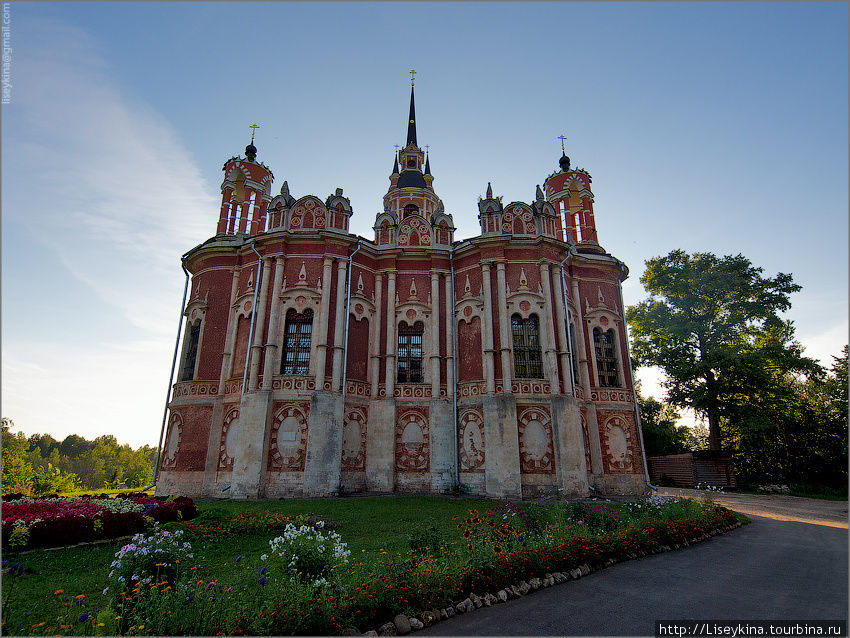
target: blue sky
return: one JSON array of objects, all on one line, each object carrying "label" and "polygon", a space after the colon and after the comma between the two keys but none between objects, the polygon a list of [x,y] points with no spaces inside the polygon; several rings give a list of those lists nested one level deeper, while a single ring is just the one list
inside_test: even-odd
[{"label": "blue sky", "polygon": [[[462,238],[477,234],[477,201],[489,181],[505,201],[532,201],[536,185],[557,168],[562,133],[572,162],[592,173],[600,243],[632,269],[623,291],[627,305],[646,297],[639,281],[645,259],[677,249],[746,255],[769,276],[788,271],[802,287],[789,314],[808,353],[828,364],[847,340],[848,324],[848,7],[839,2],[605,3],[419,3],[80,3],[11,3],[12,97],[2,117],[2,411],[21,431],[93,437],[107,432],[134,446],[158,440],[183,285],[179,256],[216,232],[223,162],[244,149],[255,121],[260,159],[274,170],[276,194],[285,178],[293,195],[315,194],[323,198],[341,186],[353,205],[352,231],[369,238],[392,165],[393,145],[405,142],[410,68],[416,68],[418,142],[429,145],[434,183]],[[658,374],[644,370],[645,389],[657,394]]]}]

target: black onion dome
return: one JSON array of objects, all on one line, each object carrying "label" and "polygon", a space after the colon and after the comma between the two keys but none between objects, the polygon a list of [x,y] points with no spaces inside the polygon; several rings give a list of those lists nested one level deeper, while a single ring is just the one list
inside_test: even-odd
[{"label": "black onion dome", "polygon": [[396,188],[406,188],[410,187],[419,188],[428,188],[422,173],[416,170],[406,170],[401,173]]},{"label": "black onion dome", "polygon": [[253,161],[255,160],[257,153],[257,148],[251,143],[248,144],[245,149],[245,153],[248,160]]},{"label": "black onion dome", "polygon": [[560,166],[562,171],[568,171],[570,167],[570,159],[562,152],[562,156],[559,161]]}]

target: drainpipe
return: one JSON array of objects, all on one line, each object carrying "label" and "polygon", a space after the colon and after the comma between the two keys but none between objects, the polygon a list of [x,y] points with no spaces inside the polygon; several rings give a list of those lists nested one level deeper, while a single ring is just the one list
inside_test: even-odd
[{"label": "drainpipe", "polygon": [[566,311],[567,327],[567,349],[569,360],[569,373],[571,382],[573,398],[577,395],[575,387],[575,382],[573,354],[571,347],[572,343],[572,329],[565,276],[564,275],[564,265],[571,255],[569,249],[567,256],[560,263],[560,275],[562,286],[562,291]]},{"label": "drainpipe", "polygon": [[349,310],[350,304],[352,257],[361,249],[361,240],[358,238],[357,247],[350,255],[348,259],[347,289],[345,309],[345,321],[344,334],[343,357],[342,384],[341,392],[343,399],[343,412],[347,382],[347,351],[349,331],[349,324],[350,314]]},{"label": "drainpipe", "polygon": [[254,293],[251,311],[251,316],[245,364],[243,373],[242,388],[242,396],[246,393],[247,376],[253,338],[254,321],[256,314],[256,308],[258,291],[260,286],[260,274],[262,263],[262,255],[255,249],[255,240],[252,240],[250,247],[258,257],[257,273],[255,278],[254,287]]},{"label": "drainpipe", "polygon": [[152,484],[144,488],[144,492],[156,486],[158,478],[163,437],[167,420],[168,409],[176,364],[182,328],[184,321],[183,315],[185,307],[188,289],[190,274],[186,268],[185,263],[188,252],[181,257],[181,265],[185,275],[184,291],[180,309],[178,329],[174,350],[171,371],[168,384],[159,440],[155,464],[155,471]]},{"label": "drainpipe", "polygon": [[453,260],[454,243],[450,248],[451,299],[446,302],[451,304],[452,325],[451,327],[453,359],[452,363],[453,373],[453,380],[455,387],[453,390],[453,412],[454,434],[453,444],[455,465],[454,468],[454,488],[456,491],[459,487],[459,461],[458,438],[458,406],[457,351],[456,317],[455,298],[455,274]]},{"label": "drainpipe", "polygon": [[[637,393],[633,391],[635,400],[634,407],[637,426],[637,431],[639,436],[645,476],[645,481],[647,486],[657,493],[657,487],[651,484],[649,473],[643,436],[639,408],[637,400]],[[618,279],[618,288],[620,300],[620,307],[622,308],[624,329],[626,340],[626,364],[634,388],[634,379],[633,372],[631,367],[628,325],[625,319],[626,310],[623,301],[621,282]],[[623,265],[621,264],[621,273],[623,270]]]}]

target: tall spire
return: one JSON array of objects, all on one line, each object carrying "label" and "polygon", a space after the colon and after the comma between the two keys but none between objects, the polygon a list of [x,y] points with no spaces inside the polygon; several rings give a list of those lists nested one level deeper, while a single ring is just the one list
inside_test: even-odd
[{"label": "tall spire", "polygon": [[415,120],[414,91],[413,83],[411,83],[411,87],[410,106],[408,127],[407,140],[406,145],[417,145],[416,127]]}]

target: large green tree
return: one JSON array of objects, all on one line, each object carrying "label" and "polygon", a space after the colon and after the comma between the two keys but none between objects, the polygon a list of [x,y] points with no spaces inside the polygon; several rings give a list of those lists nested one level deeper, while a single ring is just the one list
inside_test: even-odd
[{"label": "large green tree", "polygon": [[763,276],[763,270],[741,255],[719,257],[710,253],[690,253],[676,249],[667,255],[650,259],[640,280],[651,297],[626,311],[634,342],[633,355],[639,364],[660,367],[666,374],[667,401],[674,406],[692,409],[709,421],[709,449],[720,450],[722,441],[721,424],[724,420],[740,417],[743,407],[749,405],[752,395],[777,375],[799,372],[818,372],[819,365],[802,355],[802,347],[793,340],[793,325],[778,315],[790,308],[790,295],[800,290],[790,274],[779,273],[773,278]]}]

